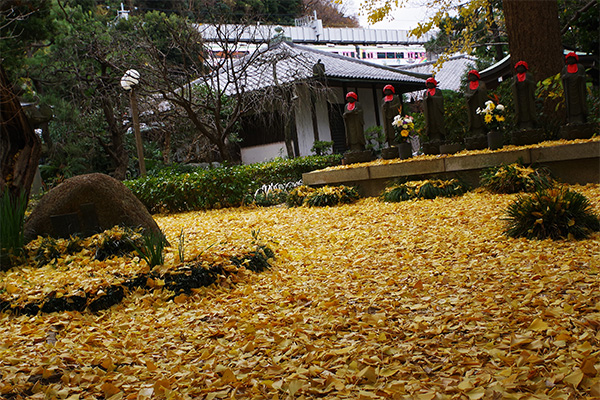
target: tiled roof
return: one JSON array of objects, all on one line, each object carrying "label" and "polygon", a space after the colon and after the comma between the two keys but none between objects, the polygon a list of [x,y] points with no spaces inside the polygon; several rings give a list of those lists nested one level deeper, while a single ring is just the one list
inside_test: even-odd
[{"label": "tiled roof", "polygon": [[325,75],[328,80],[354,82],[359,81],[376,83],[393,84],[398,85],[397,89],[405,92],[416,90],[424,86],[424,77],[404,72],[397,69],[339,55],[288,42],[281,42],[265,50],[250,63],[243,58],[232,68],[220,71],[220,81],[225,83],[227,74],[235,73],[237,84],[243,83],[246,91],[258,90],[266,87],[280,85],[308,79],[313,77],[313,67],[320,59],[325,68]]},{"label": "tiled roof", "polygon": [[[438,83],[438,88],[457,91],[460,90],[461,79],[465,72],[474,68],[476,64],[476,58],[468,55],[459,55],[451,57],[443,63],[441,69],[435,72],[435,78]],[[434,62],[427,62],[419,64],[400,67],[398,67],[405,71],[416,72],[431,76],[433,71]]]}]

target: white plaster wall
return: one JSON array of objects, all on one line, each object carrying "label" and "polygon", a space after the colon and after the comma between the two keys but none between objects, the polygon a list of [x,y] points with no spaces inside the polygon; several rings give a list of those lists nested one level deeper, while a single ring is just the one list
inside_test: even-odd
[{"label": "white plaster wall", "polygon": [[250,164],[263,162],[271,160],[277,157],[286,157],[287,153],[286,149],[285,142],[278,142],[264,145],[248,147],[241,149],[241,156],[243,164]]},{"label": "white plaster wall", "polygon": [[295,111],[296,129],[298,140],[299,156],[307,156],[311,154],[310,148],[312,148],[314,141],[314,137],[311,113],[310,98],[310,93],[306,87],[298,86],[297,91],[298,99],[295,105],[296,107]]},{"label": "white plaster wall", "polygon": [[329,114],[328,109],[327,96],[325,93],[321,93],[317,98],[315,107],[317,116],[318,128],[319,140],[324,141],[331,141],[331,132],[329,124]]}]

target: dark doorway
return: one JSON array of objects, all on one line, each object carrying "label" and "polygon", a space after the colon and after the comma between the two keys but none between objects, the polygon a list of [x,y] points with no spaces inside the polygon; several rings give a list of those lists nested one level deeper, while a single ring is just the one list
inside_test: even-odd
[{"label": "dark doorway", "polygon": [[343,115],[345,104],[336,104],[328,103],[329,113],[329,123],[332,141],[334,142],[333,147],[333,152],[337,154],[342,154],[347,150],[346,143],[345,128],[342,114]]}]

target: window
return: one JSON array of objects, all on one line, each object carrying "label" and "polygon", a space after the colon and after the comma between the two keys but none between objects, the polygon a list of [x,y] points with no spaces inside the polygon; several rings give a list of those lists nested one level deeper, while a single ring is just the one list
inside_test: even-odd
[{"label": "window", "polygon": [[402,59],[404,58],[404,54],[403,52],[400,52],[396,53],[396,58],[398,59]]},{"label": "window", "polygon": [[395,53],[393,52],[390,52],[386,53],[386,58],[389,59],[394,59],[395,57]]},{"label": "window", "polygon": [[381,52],[377,52],[377,58],[380,59],[385,59],[386,57],[386,53]]}]

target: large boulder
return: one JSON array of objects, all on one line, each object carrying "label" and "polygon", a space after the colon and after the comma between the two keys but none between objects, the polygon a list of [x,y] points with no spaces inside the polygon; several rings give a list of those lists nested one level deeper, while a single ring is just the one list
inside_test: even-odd
[{"label": "large boulder", "polygon": [[67,237],[72,234],[79,234],[85,237],[109,229],[117,225],[125,227],[138,228],[159,233],[160,229],[146,208],[123,183],[105,174],[95,173],[73,177],[66,180],[43,196],[25,223],[24,232],[27,241],[34,239],[38,236]]}]

